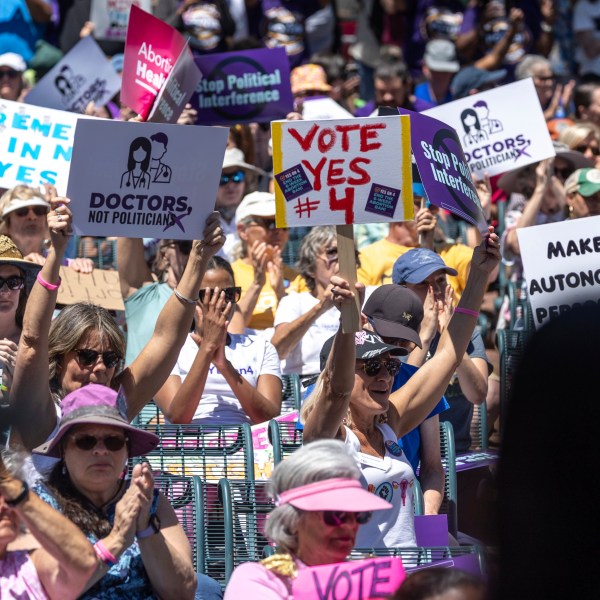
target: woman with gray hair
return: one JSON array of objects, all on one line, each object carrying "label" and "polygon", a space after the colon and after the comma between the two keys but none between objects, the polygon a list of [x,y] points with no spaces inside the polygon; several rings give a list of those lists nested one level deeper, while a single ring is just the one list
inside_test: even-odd
[{"label": "woman with gray hair", "polygon": [[297,269],[307,282],[309,291],[289,294],[281,299],[276,312],[274,322],[275,329],[271,342],[275,347],[282,362],[282,374],[295,373],[307,378],[319,373],[319,353],[323,343],[337,331],[339,324],[339,310],[334,306],[331,291],[330,278],[339,272],[335,227],[329,226],[321,226],[313,228],[303,240],[300,248]]},{"label": "woman with gray hair", "polygon": [[346,450],[342,442],[335,440],[320,440],[302,447],[274,469],[270,482],[270,492],[277,506],[268,517],[265,533],[278,547],[278,553],[258,563],[246,563],[239,566],[232,575],[225,593],[225,600],[231,600],[243,597],[256,598],[290,598],[292,581],[301,569],[311,566],[343,562],[353,548],[358,528],[370,519],[372,511],[391,508],[389,503],[364,489],[360,482],[361,473],[354,460]]}]

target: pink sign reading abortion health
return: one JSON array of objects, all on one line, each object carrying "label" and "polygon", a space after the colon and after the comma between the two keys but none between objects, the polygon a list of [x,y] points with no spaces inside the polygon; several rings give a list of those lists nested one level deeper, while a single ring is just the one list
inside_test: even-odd
[{"label": "pink sign reading abortion health", "polygon": [[172,27],[134,5],[131,8],[127,31],[122,78],[121,100],[124,104],[139,114],[146,120],[156,98],[168,75],[185,46],[186,42],[182,35]]},{"label": "pink sign reading abortion health", "polygon": [[404,580],[406,575],[400,558],[392,557],[381,557],[369,559],[309,567],[299,570],[298,577],[292,582],[293,596],[296,600],[364,600],[388,598],[400,585]]}]

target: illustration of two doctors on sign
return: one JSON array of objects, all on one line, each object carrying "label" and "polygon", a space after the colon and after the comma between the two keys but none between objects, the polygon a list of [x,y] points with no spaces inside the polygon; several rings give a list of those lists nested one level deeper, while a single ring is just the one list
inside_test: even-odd
[{"label": "illustration of two doctors on sign", "polygon": [[128,157],[127,170],[121,177],[121,188],[148,189],[151,183],[170,183],[172,172],[171,168],[166,164],[162,160],[167,151],[168,141],[167,135],[161,132],[157,132],[148,138],[144,137],[137,137],[131,142]]}]

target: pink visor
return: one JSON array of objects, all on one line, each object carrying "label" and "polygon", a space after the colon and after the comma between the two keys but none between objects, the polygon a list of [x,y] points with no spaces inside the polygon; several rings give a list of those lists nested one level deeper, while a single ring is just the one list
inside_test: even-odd
[{"label": "pink visor", "polygon": [[299,509],[309,511],[332,510],[343,510],[349,512],[356,512],[380,510],[391,508],[391,504],[372,493],[364,489],[358,480],[347,478],[332,478],[291,489],[281,493],[276,500],[276,506],[290,504]]}]

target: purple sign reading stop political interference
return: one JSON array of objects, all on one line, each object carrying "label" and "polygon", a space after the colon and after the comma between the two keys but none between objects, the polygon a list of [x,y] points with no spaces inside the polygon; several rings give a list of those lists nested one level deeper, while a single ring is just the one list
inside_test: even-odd
[{"label": "purple sign reading stop political interference", "polygon": [[200,82],[190,101],[198,113],[197,124],[228,125],[237,123],[266,122],[283,118],[293,110],[293,97],[290,84],[289,62],[284,48],[262,49],[195,56],[195,60],[204,77]]},{"label": "purple sign reading stop political interference", "polygon": [[456,131],[446,124],[431,117],[399,108],[399,113],[409,115],[411,124],[411,146],[427,198],[433,204],[463,218],[477,227],[481,231],[487,231],[487,224],[481,208],[481,204],[472,178],[470,169]]}]

